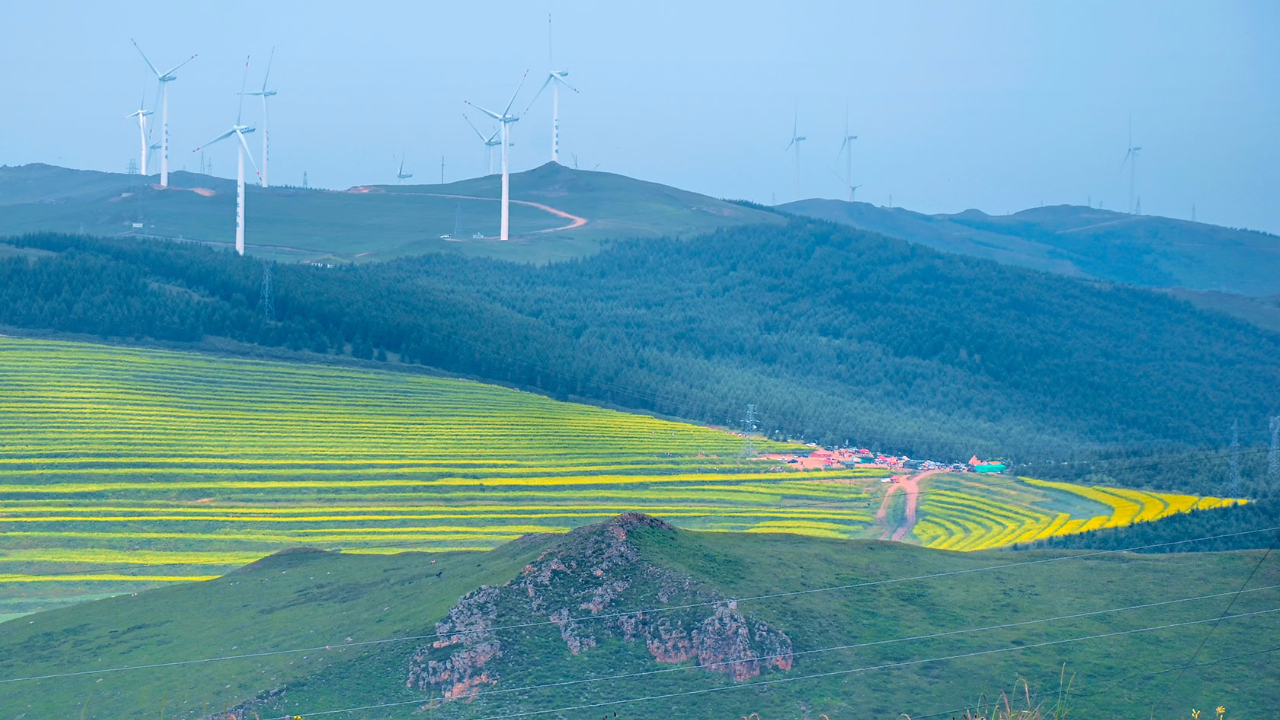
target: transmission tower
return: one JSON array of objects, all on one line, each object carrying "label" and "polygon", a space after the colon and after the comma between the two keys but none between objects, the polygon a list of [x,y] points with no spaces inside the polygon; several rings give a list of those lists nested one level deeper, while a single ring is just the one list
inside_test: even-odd
[{"label": "transmission tower", "polygon": [[1231,452],[1230,459],[1230,469],[1231,473],[1230,484],[1230,497],[1239,497],[1241,481],[1240,452],[1240,447],[1238,437],[1238,420],[1233,420],[1230,448]]},{"label": "transmission tower", "polygon": [[1270,417],[1270,446],[1268,456],[1268,477],[1273,486],[1280,481],[1280,415]]},{"label": "transmission tower", "polygon": [[274,311],[272,295],[271,278],[271,266],[264,262],[263,269],[263,279],[261,289],[260,304],[263,309],[264,319],[268,322],[274,321]]},{"label": "transmission tower", "polygon": [[134,159],[129,159],[127,163],[126,170],[126,174],[133,175],[139,174],[139,170],[138,161]]},{"label": "transmission tower", "polygon": [[302,182],[302,186],[305,190],[309,188],[308,180],[308,176],[306,171],[304,171],[303,176]]},{"label": "transmission tower", "polygon": [[744,430],[749,432],[755,430],[757,426],[756,409],[756,405],[752,403],[747,405],[746,413],[743,420]]}]

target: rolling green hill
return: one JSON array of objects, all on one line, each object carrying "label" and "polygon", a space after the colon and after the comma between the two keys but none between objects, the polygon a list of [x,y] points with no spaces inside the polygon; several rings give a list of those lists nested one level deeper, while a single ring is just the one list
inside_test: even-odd
[{"label": "rolling green hill", "polygon": [[[367,186],[341,191],[248,187],[246,200],[248,253],[285,261],[314,260],[331,257],[339,261],[368,261],[440,251],[540,262],[595,253],[603,241],[631,237],[684,236],[740,224],[783,222],[776,214],[614,174],[573,170],[553,163],[512,176],[512,242],[496,241],[499,228],[499,177],[492,176],[442,185]],[[169,189],[161,189],[152,177],[76,170],[36,164],[18,167],[0,167],[0,235],[47,231],[178,239],[226,245],[234,241],[235,181],[184,172],[171,173]]]},{"label": "rolling green hill", "polygon": [[992,216],[973,209],[959,214],[926,215],[899,208],[884,208],[865,203],[813,199],[780,205],[780,211],[831,221],[923,244],[943,251],[973,256],[1065,275],[1151,287],[1223,292],[1252,296],[1268,296],[1280,293],[1280,278],[1273,269],[1280,266],[1280,236],[1153,216],[1138,216],[1091,208],[1065,205],[1030,209],[1004,216]]},{"label": "rolling green hill", "polygon": [[[919,456],[965,461],[974,453],[1020,461],[1080,459],[1135,449],[1223,449],[1234,421],[1245,447],[1266,441],[1267,416],[1280,404],[1280,336],[1153,291],[1063,278],[957,255],[816,221],[796,219],[785,225],[725,229],[690,241],[663,238],[619,243],[589,258],[542,267],[438,254],[338,268],[280,264],[273,272],[274,316],[266,320],[260,301],[264,272],[260,261],[191,245],[44,235],[9,239],[9,245],[43,257],[0,260],[0,324],[22,329],[194,343],[219,338],[309,353],[428,366],[526,387],[563,399],[578,398],[720,425],[739,425],[749,404],[758,406],[757,429],[768,435],[832,444],[850,441]],[[1195,482],[1164,486],[1201,495],[1223,495],[1208,471]],[[1246,497],[1255,497],[1262,459],[1253,452],[1243,464]]]},{"label": "rolling green hill", "polygon": [[[681,531],[644,516],[625,516],[560,537],[533,536],[484,554],[406,554],[378,557],[304,551],[274,556],[217,580],[138,593],[0,623],[0,705],[11,718],[108,718],[163,715],[174,720],[235,717],[480,718],[521,713],[717,718],[741,716],[899,718],[953,713],[1003,691],[1021,698],[1023,678],[1036,699],[1054,702],[1065,665],[1075,717],[1146,717],[1157,699],[1262,556],[1260,551],[1149,555],[1110,554],[1075,560],[1062,553],[951,553],[892,543]],[[1280,704],[1280,688],[1273,681],[1274,639],[1280,635],[1280,558],[1267,558],[1200,655],[1157,710],[1156,717],[1183,717],[1191,709],[1226,705],[1234,717],[1261,717]],[[237,659],[165,665],[224,656]],[[751,598],[807,590],[797,596]],[[147,669],[100,672],[140,664]]]}]

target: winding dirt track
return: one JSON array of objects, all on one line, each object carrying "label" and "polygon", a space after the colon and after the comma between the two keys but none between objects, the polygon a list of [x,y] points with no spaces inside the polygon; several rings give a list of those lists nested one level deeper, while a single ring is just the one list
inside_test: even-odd
[{"label": "winding dirt track", "polygon": [[[579,217],[544,204],[527,201],[516,200],[512,199],[510,203],[528,206],[541,210],[570,221],[569,225],[533,231],[520,234],[533,234],[555,232],[573,229],[584,226],[589,221],[585,218]],[[493,198],[447,194],[429,193],[420,193],[425,196],[458,199],[478,200],[500,202],[500,198]]]},{"label": "winding dirt track", "polygon": [[887,489],[881,505],[875,516],[877,523],[882,525],[887,519],[887,514],[891,499],[899,488],[903,489],[906,493],[907,504],[903,523],[895,529],[885,528],[881,535],[880,539],[885,540],[902,541],[913,529],[917,521],[919,483],[926,478],[940,472],[940,470],[931,470],[907,476],[898,476],[898,482],[891,483]]}]

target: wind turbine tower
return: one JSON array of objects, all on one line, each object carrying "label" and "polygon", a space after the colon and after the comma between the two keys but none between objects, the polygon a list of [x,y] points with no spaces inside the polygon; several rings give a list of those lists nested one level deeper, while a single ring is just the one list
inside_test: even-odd
[{"label": "wind turbine tower", "polygon": [[841,148],[837,155],[837,161],[841,153],[846,153],[846,170],[847,202],[853,201],[855,187],[852,183],[852,157],[853,141],[858,139],[858,135],[849,135],[848,110],[846,107],[845,129]]},{"label": "wind turbine tower", "polygon": [[262,150],[263,164],[261,170],[261,183],[263,187],[268,186],[269,178],[268,168],[269,154],[268,98],[273,97],[277,94],[275,90],[268,90],[268,81],[274,55],[274,46],[271,53],[262,86],[260,91],[251,92],[246,95],[261,97],[263,109],[263,145]]},{"label": "wind turbine tower", "polygon": [[196,54],[164,73],[160,73],[145,55],[136,41],[131,40],[150,69],[156,76],[161,87],[162,99],[162,107],[161,160],[160,183],[163,188],[168,186],[168,137],[169,133],[168,112],[168,85],[176,79],[176,71],[195,58]]},{"label": "wind turbine tower", "polygon": [[[238,140],[237,208],[235,247],[238,254],[243,256],[245,247],[244,237],[245,231],[245,197],[244,162],[247,155],[256,172],[257,167],[253,160],[246,141],[244,135],[253,132],[255,128],[241,124],[244,89],[244,80],[242,86],[240,105],[237,115],[236,123],[227,131],[192,151],[197,152],[206,147],[233,136]],[[247,80],[248,64],[247,58],[244,79]]]},{"label": "wind turbine tower", "polygon": [[795,148],[795,170],[796,200],[800,201],[800,143],[806,140],[806,137],[798,135],[798,109],[793,123],[793,134],[790,142],[784,151],[789,150],[794,146]]},{"label": "wind turbine tower", "polygon": [[1132,124],[1130,115],[1129,123],[1128,146],[1126,155],[1122,165],[1122,170],[1125,163],[1129,163],[1130,173],[1129,204],[1129,211],[1132,215],[1138,212],[1138,207],[1135,203],[1136,193],[1136,167],[1139,154],[1142,148],[1138,146],[1134,146],[1132,136]]},{"label": "wind turbine tower", "polygon": [[486,109],[466,101],[467,105],[472,106],[501,123],[502,165],[501,188],[501,208],[500,241],[507,241],[509,237],[509,171],[510,125],[519,121],[519,116],[511,114],[511,108],[527,76],[526,72],[507,106],[501,114]]},{"label": "wind turbine tower", "polygon": [[486,149],[487,172],[488,176],[493,174],[493,155],[492,151],[493,147],[499,146],[503,142],[498,138],[501,134],[501,128],[495,131],[487,137],[472,123],[468,117],[464,114],[464,119],[472,128],[485,145]]},{"label": "wind turbine tower", "polygon": [[580,92],[565,81],[569,72],[562,70],[556,70],[552,56],[551,27],[551,15],[548,14],[548,52],[549,64],[552,68],[543,84],[531,102],[530,107],[549,85],[552,89],[552,125],[551,162],[559,163],[559,89],[561,84],[576,93]]},{"label": "wind turbine tower", "polygon": [[140,106],[138,110],[126,116],[125,119],[136,117],[140,132],[141,146],[140,169],[141,173],[145,176],[148,174],[147,169],[148,151],[149,147],[147,132],[147,122],[146,118],[153,113],[144,109],[145,99],[144,95],[144,100],[140,102]]}]

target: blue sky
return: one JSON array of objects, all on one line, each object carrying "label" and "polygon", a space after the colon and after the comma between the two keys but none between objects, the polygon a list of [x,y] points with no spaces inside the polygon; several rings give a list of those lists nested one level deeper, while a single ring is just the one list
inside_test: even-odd
[{"label": "blue sky", "polygon": [[[723,197],[784,202],[795,197],[793,156],[783,153],[797,108],[802,144],[801,195],[839,197],[843,186],[833,175],[847,104],[856,141],[854,174],[860,200],[933,212],[953,212],[973,207],[998,214],[1044,203],[1127,205],[1128,173],[1121,171],[1129,114],[1142,155],[1137,186],[1144,212],[1186,218],[1195,204],[1200,221],[1280,232],[1280,2],[832,2],[462,3],[410,2],[130,3],[7,0],[0,35],[0,165],[42,162],[120,172],[136,153],[136,128],[125,119],[145,90],[150,106],[156,86],[129,41],[135,37],[158,66],[200,53],[171,87],[171,162],[194,170],[200,161],[189,151],[228,127],[235,116],[244,58],[252,55],[250,84],[258,80],[273,46],[272,181],[338,187],[395,180],[394,156],[406,151],[415,180],[437,181],[442,154],[448,181],[482,172],[484,148],[463,121],[464,100],[502,106],[527,68],[531,75],[515,107],[523,111],[547,70],[547,13],[555,14],[555,59],[582,93],[562,95],[562,163],[617,172]],[[549,159],[550,106],[544,96],[514,128],[513,169],[533,168]],[[217,175],[234,173],[234,150],[228,143],[209,153]],[[258,122],[258,107],[246,104],[246,120]]]}]

